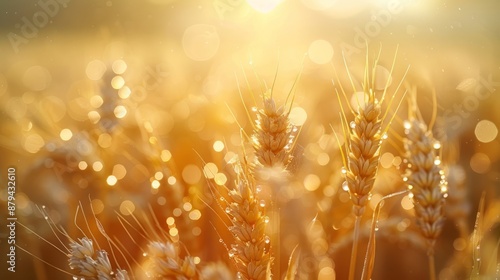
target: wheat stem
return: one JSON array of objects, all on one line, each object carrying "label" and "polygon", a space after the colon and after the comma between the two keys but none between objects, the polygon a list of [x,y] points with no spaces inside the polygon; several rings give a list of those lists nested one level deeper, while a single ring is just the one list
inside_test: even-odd
[{"label": "wheat stem", "polygon": [[356,216],[356,217],[353,236],[353,244],[351,254],[350,264],[349,273],[349,280],[354,280],[356,269],[357,255],[359,239],[361,216]]},{"label": "wheat stem", "polygon": [[436,280],[435,264],[434,255],[435,254],[430,254],[428,255],[429,267],[429,279],[432,280]]}]

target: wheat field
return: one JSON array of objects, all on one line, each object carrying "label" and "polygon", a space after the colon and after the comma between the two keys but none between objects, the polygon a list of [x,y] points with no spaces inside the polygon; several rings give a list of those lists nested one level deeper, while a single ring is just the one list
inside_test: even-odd
[{"label": "wheat field", "polygon": [[1,279],[322,279],[500,279],[500,141],[498,136],[500,95],[499,25],[495,13],[500,6],[493,0],[447,2],[418,0],[357,1],[295,0],[162,0],[130,1],[32,0],[0,3],[0,111],[0,147]]}]

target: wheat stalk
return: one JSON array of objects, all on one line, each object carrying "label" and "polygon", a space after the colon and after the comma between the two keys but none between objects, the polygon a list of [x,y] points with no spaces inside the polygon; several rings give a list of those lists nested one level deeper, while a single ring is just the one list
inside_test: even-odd
[{"label": "wheat stalk", "polygon": [[[342,157],[344,166],[342,172],[345,177],[345,182],[343,188],[349,192],[353,206],[353,212],[355,216],[355,222],[353,234],[353,242],[350,265],[349,276],[350,280],[354,279],[359,235],[359,230],[362,216],[365,211],[365,208],[371,197],[371,192],[375,182],[379,162],[381,143],[388,129],[393,117],[386,124],[384,121],[386,117],[404,78],[401,81],[388,102],[387,108],[384,112],[381,107],[384,101],[391,80],[390,76],[383,87],[383,91],[377,98],[376,79],[378,62],[380,57],[380,52],[372,65],[370,65],[367,51],[363,83],[363,99],[358,101],[358,106],[356,110],[352,108],[344,88],[340,85],[341,91],[345,99],[350,112],[354,115],[354,120],[350,122],[347,121],[347,117],[338,93],[337,94],[341,108],[341,118],[343,131],[346,138],[345,150],[341,148]],[[357,92],[351,74],[347,71],[353,90],[353,92]],[[395,54],[389,77],[393,72],[396,58]],[[344,56],[344,62],[347,70],[347,64]],[[339,80],[336,72],[337,80]]]},{"label": "wheat stalk", "polygon": [[410,190],[415,207],[416,222],[420,229],[422,236],[426,239],[427,253],[429,260],[430,273],[431,279],[435,279],[434,252],[435,243],[442,229],[444,220],[444,205],[446,194],[446,184],[437,153],[440,144],[433,138],[432,133],[422,121],[414,117],[405,123],[405,127],[406,139],[404,145],[407,152],[408,170],[408,175],[404,178]]}]

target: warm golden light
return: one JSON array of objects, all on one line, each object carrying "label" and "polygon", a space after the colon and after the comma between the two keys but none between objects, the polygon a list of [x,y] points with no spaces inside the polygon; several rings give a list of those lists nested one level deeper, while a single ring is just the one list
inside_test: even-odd
[{"label": "warm golden light", "polygon": [[247,0],[247,2],[252,8],[261,13],[268,13],[275,9],[283,0]]},{"label": "warm golden light", "polygon": [[475,130],[475,134],[477,138],[480,142],[487,143],[491,142],[496,139],[496,138],[498,134],[498,129],[496,125],[492,122],[488,120],[481,120],[481,121],[477,123]]}]

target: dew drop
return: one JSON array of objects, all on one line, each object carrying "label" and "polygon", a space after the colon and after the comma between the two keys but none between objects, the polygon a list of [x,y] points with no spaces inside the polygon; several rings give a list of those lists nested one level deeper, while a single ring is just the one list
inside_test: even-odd
[{"label": "dew drop", "polygon": [[228,207],[226,207],[225,211],[226,213],[230,213],[231,211],[232,210]]},{"label": "dew drop", "polygon": [[223,243],[223,239],[221,237],[219,240],[220,243]]},{"label": "dew drop", "polygon": [[411,128],[411,123],[409,121],[405,121],[404,124],[404,128],[408,130]]},{"label": "dew drop", "polygon": [[404,176],[406,177],[403,177],[403,181],[406,182],[408,181],[408,177]]},{"label": "dew drop", "polygon": [[413,189],[413,185],[408,185],[408,189],[411,190]]},{"label": "dew drop", "polygon": [[143,257],[147,257],[149,255],[145,252],[141,255],[143,255]]},{"label": "dew drop", "polygon": [[254,106],[254,107],[251,108],[252,113],[253,112],[257,112],[258,110],[258,108]]},{"label": "dew drop", "polygon": [[269,223],[270,219],[268,216],[265,216],[264,218],[264,222],[267,223]]},{"label": "dew drop", "polygon": [[355,121],[351,121],[350,124],[350,126],[353,130],[356,126],[356,125]]},{"label": "dew drop", "polygon": [[440,165],[441,163],[441,161],[439,157],[436,157],[435,161],[434,159],[434,164],[436,165]]},{"label": "dew drop", "polygon": [[224,197],[220,197],[220,201],[225,201]]},{"label": "dew drop", "polygon": [[436,150],[441,148],[441,143],[438,141],[437,141],[433,144],[433,148],[436,149]]},{"label": "dew drop", "polygon": [[44,216],[44,219],[47,220],[48,220],[48,216]]},{"label": "dew drop", "polygon": [[342,184],[342,189],[345,191],[349,191],[349,187],[347,181],[344,181]]},{"label": "dew drop", "polygon": [[342,174],[346,174],[347,173],[347,169],[344,167],[343,166],[341,170]]},{"label": "dew drop", "polygon": [[259,185],[257,186],[256,187],[256,193],[260,193],[262,191],[262,187]]},{"label": "dew drop", "polygon": [[266,205],[266,204],[265,200],[260,200],[259,205],[261,207],[265,207]]},{"label": "dew drop", "polygon": [[382,136],[382,140],[383,138],[384,140],[388,138],[388,134],[386,133],[385,132]]},{"label": "dew drop", "polygon": [[265,236],[264,240],[266,244],[269,244],[270,243],[270,239],[269,236]]}]

